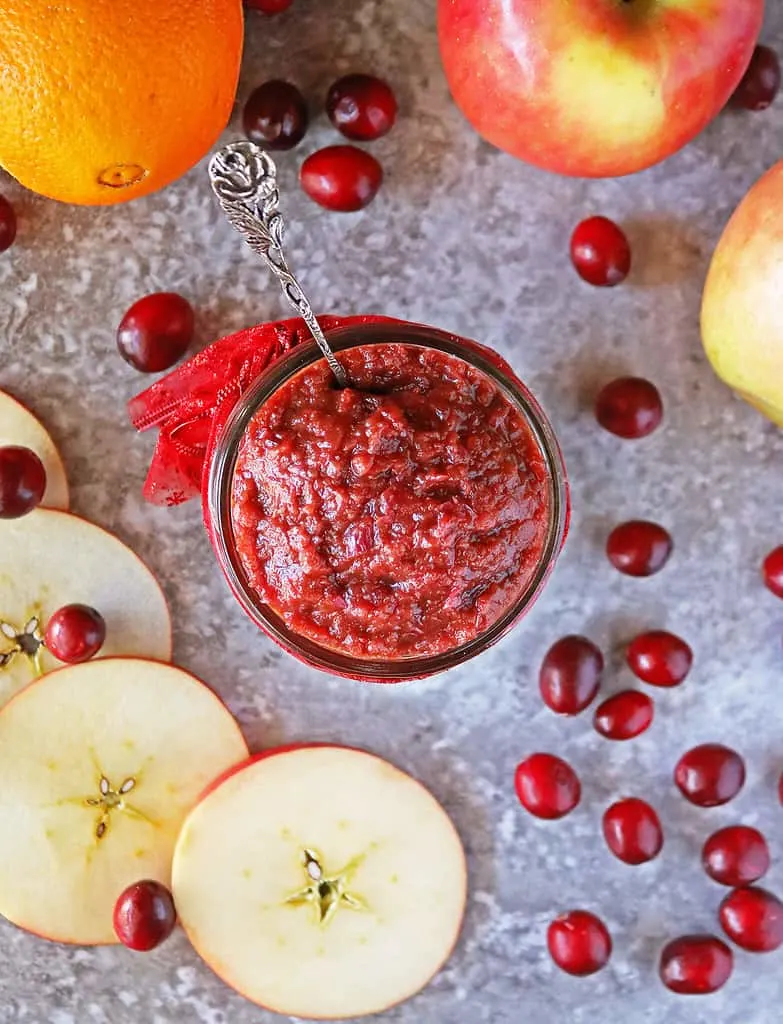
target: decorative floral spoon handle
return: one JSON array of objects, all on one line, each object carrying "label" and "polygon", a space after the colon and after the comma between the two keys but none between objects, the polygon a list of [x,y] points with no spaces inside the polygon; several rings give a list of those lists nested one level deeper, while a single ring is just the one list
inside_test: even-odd
[{"label": "decorative floral spoon handle", "polygon": [[242,236],[250,248],[261,257],[280,282],[285,296],[305,322],[340,386],[349,386],[346,374],[327,341],[308,300],[289,267],[283,250],[284,222],[280,212],[275,164],[265,151],[250,141],[239,141],[227,145],[215,154],[209,164],[210,182],[220,205],[230,223]]}]

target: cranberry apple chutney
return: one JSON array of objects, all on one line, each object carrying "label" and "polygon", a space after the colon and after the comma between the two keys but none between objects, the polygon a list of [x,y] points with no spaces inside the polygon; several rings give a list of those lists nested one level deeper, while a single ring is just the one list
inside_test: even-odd
[{"label": "cranberry apple chutney", "polygon": [[265,398],[250,417],[239,440],[231,483],[230,522],[235,552],[250,591],[294,633],[330,651],[356,659],[387,661],[435,656],[470,643],[495,624],[528,591],[544,560],[554,559],[560,546],[549,552],[553,503],[552,469],[527,418],[486,373],[446,350],[393,341],[348,348],[339,354],[352,386],[340,390],[322,358],[305,366]]}]

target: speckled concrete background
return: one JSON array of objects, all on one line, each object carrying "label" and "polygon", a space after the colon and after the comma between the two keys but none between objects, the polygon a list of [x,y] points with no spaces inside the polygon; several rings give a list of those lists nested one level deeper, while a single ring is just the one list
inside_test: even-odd
[{"label": "speckled concrete background", "polygon": [[[270,21],[251,16],[240,101],[266,76],[292,77],[318,105],[331,79],[348,70],[371,69],[386,75],[398,91],[404,113],[396,131],[373,147],[389,174],[379,199],[363,215],[337,216],[318,209],[297,191],[295,173],[304,154],[336,139],[322,114],[299,152],[280,160],[292,258],[322,311],[381,312],[427,322],[485,341],[507,356],[547,406],[562,440],[572,477],[575,514],[571,538],[552,582],[530,617],[499,648],[448,676],[402,689],[367,688],[321,676],[284,657],[245,620],[226,593],[193,504],[171,512],[145,506],[139,496],[153,438],[132,435],[123,403],[146,382],[118,359],[113,331],[126,306],[148,290],[177,289],[195,303],[200,343],[285,312],[266,273],[242,247],[212,201],[203,165],[165,193],[113,210],[74,209],[34,198],[6,179],[1,187],[22,214],[18,244],[0,259],[0,383],[30,403],[54,430],[72,474],[74,509],[119,532],[156,570],[173,605],[177,660],[216,685],[258,746],[299,739],[332,740],[369,747],[422,778],[451,811],[471,854],[472,898],[463,938],[450,965],[423,995],[383,1017],[399,1024],[600,1024],[609,1019],[642,1024],[774,1024],[783,1014],[783,954],[754,958],[740,954],[730,986],[710,1000],[688,1001],[667,994],[654,974],[661,942],[685,931],[713,929],[720,891],[700,873],[698,848],[714,827],[741,820],[766,829],[777,859],[768,884],[783,891],[783,816],[773,785],[783,763],[780,709],[783,607],[759,585],[758,566],[765,551],[783,540],[783,435],[727,392],[705,365],[698,338],[699,296],[711,249],[736,202],[783,150],[783,102],[762,116],[726,114],[687,150],[660,167],[623,181],[579,182],[549,177],[490,149],[471,132],[451,103],[438,62],[433,0],[297,0],[289,14]],[[5,1024],[265,1024],[275,1019],[224,988],[178,935],[155,956],[53,947],[4,925],[0,927],[0,1020]],[[548,643],[567,631],[585,631],[611,650],[640,627],[668,627],[682,633],[696,649],[696,668],[681,691],[661,694],[653,730],[632,744],[613,747],[592,732],[588,718],[558,721],[539,703],[535,670]],[[710,813],[685,806],[669,782],[674,762],[687,747],[708,739],[735,745],[749,760],[749,785],[734,805]],[[522,813],[513,794],[513,767],[535,748],[565,753],[582,773],[586,796],[579,810],[559,825],[539,823]],[[593,290],[576,280],[566,256],[569,233],[580,217],[597,211],[626,225],[637,259],[630,282],[611,293]],[[608,376],[625,371],[653,377],[668,405],[665,429],[639,444],[622,443],[594,426],[590,399]],[[544,951],[545,928],[553,914],[580,905],[607,916],[617,953],[605,973],[582,982],[558,974]],[[661,809],[668,843],[658,862],[635,870],[611,859],[600,836],[600,815],[611,798],[641,793]],[[611,570],[601,551],[607,529],[624,517],[654,517],[672,529],[678,550],[666,572],[648,582],[625,579]],[[783,10],[774,4],[764,36],[783,50]],[[605,684],[611,691],[631,682],[615,654]]]}]

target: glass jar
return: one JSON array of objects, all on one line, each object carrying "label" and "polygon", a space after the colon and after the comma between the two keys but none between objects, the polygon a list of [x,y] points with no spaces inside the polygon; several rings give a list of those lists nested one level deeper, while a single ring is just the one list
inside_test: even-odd
[{"label": "glass jar", "polygon": [[524,420],[547,468],[549,514],[541,555],[524,590],[490,627],[462,646],[430,655],[417,654],[391,659],[364,658],[331,649],[291,630],[278,613],[264,603],[248,583],[238,553],[232,518],[232,486],[240,443],[251,419],[268,398],[301,371],[323,358],[314,342],[302,343],[270,366],[248,389],[228,418],[216,443],[209,473],[206,498],[207,516],[213,547],[232,592],[251,619],[280,646],[301,661],[326,672],[367,682],[402,682],[427,677],[461,664],[488,649],[521,619],[540,594],[564,543],[569,521],[569,491],[562,455],[551,425],[533,396],[501,358],[482,345],[428,327],[393,321],[342,327],[328,333],[334,351],[384,344],[424,347],[454,356],[486,375]]}]

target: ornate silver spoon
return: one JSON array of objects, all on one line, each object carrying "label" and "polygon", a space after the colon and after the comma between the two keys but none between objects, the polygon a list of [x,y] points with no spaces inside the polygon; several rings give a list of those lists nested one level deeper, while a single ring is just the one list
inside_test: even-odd
[{"label": "ornate silver spoon", "polygon": [[242,236],[247,244],[265,263],[278,279],[286,298],[303,319],[325,358],[338,384],[342,387],[349,386],[346,374],[331,348],[301,287],[289,267],[283,250],[284,222],[280,212],[275,164],[265,151],[252,142],[245,140],[228,144],[215,154],[209,164],[210,183],[221,207],[230,223]]}]

